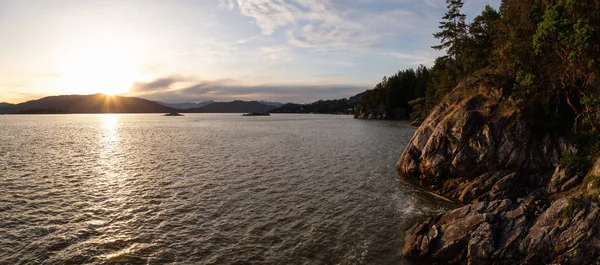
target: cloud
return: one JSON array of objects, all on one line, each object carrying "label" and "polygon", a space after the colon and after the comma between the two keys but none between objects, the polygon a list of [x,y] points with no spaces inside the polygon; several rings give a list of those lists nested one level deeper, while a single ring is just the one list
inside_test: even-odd
[{"label": "cloud", "polygon": [[220,0],[219,4],[220,8],[225,9],[233,10],[235,7],[235,1],[233,0]]},{"label": "cloud", "polygon": [[251,38],[246,38],[237,40],[235,43],[240,44],[244,44],[260,39],[259,37],[249,37]]},{"label": "cloud", "polygon": [[353,51],[370,50],[386,46],[385,38],[391,36],[399,36],[409,28],[417,18],[411,11],[397,7],[387,10],[369,10],[365,7],[374,5],[368,1],[362,1],[360,8],[353,3],[337,0],[275,0],[271,1],[257,0],[237,0],[236,5],[230,0],[226,3],[232,11],[237,7],[242,15],[252,18],[254,22],[265,36],[273,35],[280,27],[287,38],[288,44],[295,46],[323,52],[340,51]]},{"label": "cloud", "polygon": [[370,87],[366,85],[328,84],[271,84],[245,85],[235,80],[228,79],[211,81],[197,81],[181,88],[175,89],[169,86],[165,86],[158,88],[160,84],[171,84],[188,82],[188,79],[179,79],[171,77],[164,77],[145,83],[136,83],[136,87],[151,88],[157,88],[152,90],[133,90],[129,95],[142,97],[148,99],[174,103],[181,102],[194,102],[208,100],[226,101],[235,100],[262,100],[303,103],[312,102],[321,99],[330,99],[347,98],[365,90]]},{"label": "cloud", "polygon": [[170,86],[178,82],[181,82],[186,80],[178,77],[162,77],[164,78],[159,78],[147,83],[139,82],[133,84],[131,88],[132,93],[133,92],[149,92],[162,90],[166,90],[170,89]]},{"label": "cloud", "polygon": [[424,3],[431,7],[435,8],[439,8],[441,6],[440,2],[442,1],[430,0],[423,0]]},{"label": "cloud", "polygon": [[4,87],[15,88],[23,87],[28,83],[24,82],[2,82],[1,84],[0,82],[0,87]]},{"label": "cloud", "polygon": [[264,59],[268,59],[278,61],[287,61],[291,60],[292,57],[291,52],[292,48],[288,45],[278,45],[276,46],[271,46],[261,47],[260,50],[262,51],[263,57]]},{"label": "cloud", "polygon": [[440,56],[442,54],[436,54],[435,52],[431,52],[427,51],[429,52],[415,52],[411,53],[393,52],[389,54],[403,61],[408,65],[433,65],[434,62],[436,57]]}]

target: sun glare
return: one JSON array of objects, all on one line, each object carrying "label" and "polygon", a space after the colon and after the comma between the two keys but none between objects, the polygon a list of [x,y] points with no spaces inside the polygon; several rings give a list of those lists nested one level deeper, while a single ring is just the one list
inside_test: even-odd
[{"label": "sun glare", "polygon": [[97,45],[81,47],[73,50],[62,60],[61,75],[62,73],[62,86],[67,92],[78,94],[84,94],[103,93],[109,95],[115,95],[127,93],[130,87],[139,77],[139,73],[134,54],[135,50],[125,45],[104,44],[98,43]]}]

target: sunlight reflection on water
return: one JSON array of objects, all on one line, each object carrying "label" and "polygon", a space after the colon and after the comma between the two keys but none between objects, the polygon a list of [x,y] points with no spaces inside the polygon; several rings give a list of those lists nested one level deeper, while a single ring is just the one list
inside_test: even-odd
[{"label": "sunlight reflection on water", "polygon": [[238,115],[187,115],[183,117],[165,117],[157,115],[108,115],[14,116],[0,117],[0,140],[0,152],[5,155],[0,163],[0,264],[153,264],[157,263],[202,264],[408,264],[398,254],[401,247],[403,232],[415,220],[432,213],[444,210],[444,206],[423,196],[417,191],[396,182],[395,162],[415,130],[404,123],[354,120],[346,116],[312,115],[274,115],[270,117],[242,117]]}]

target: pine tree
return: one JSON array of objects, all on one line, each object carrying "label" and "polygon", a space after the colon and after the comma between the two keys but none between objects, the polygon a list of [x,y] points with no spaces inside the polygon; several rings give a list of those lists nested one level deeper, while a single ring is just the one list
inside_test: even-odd
[{"label": "pine tree", "polygon": [[458,60],[462,50],[464,41],[467,37],[467,25],[465,21],[466,15],[461,13],[461,10],[464,4],[462,0],[446,0],[448,11],[442,19],[439,27],[441,31],[434,34],[434,38],[440,39],[441,43],[440,45],[432,46],[432,48],[439,50],[446,49],[448,56],[457,61]]}]

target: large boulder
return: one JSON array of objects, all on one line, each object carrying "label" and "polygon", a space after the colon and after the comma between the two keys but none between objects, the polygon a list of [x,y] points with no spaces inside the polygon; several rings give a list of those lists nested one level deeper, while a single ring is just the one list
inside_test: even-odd
[{"label": "large boulder", "polygon": [[[397,163],[397,168],[401,176],[418,179],[424,184],[432,185],[436,191],[455,199],[459,199],[467,185],[473,186],[474,182],[486,182],[490,172],[517,172],[504,180],[509,187],[504,187],[507,197],[495,196],[491,199],[513,198],[522,195],[512,192],[513,187],[535,189],[549,181],[550,176],[535,176],[543,178],[528,179],[537,173],[552,169],[558,164],[562,151],[567,147],[564,139],[555,133],[539,132],[532,125],[533,116],[526,110],[517,108],[506,102],[501,89],[479,79],[473,78],[464,82],[455,89],[439,104],[419,127]],[[486,191],[474,191],[471,193],[483,193],[497,187],[488,181]],[[477,194],[473,194],[471,199],[475,199]],[[522,177],[527,179],[515,179]]]},{"label": "large boulder", "polygon": [[404,256],[423,262],[443,264],[600,264],[600,209],[594,200],[600,200],[600,158],[587,176],[570,176],[559,162],[563,151],[573,149],[559,133],[541,130],[536,115],[536,106],[516,107],[503,96],[505,92],[481,78],[471,78],[454,89],[432,112],[417,130],[397,164],[400,176],[417,180],[437,193],[467,205],[446,213],[429,218],[407,230],[405,244],[402,252]]},{"label": "large boulder", "polygon": [[456,209],[445,214],[430,218],[424,222],[413,227],[407,232],[406,242],[402,253],[405,256],[431,262],[438,262],[444,264],[458,264],[465,260],[470,264],[485,264],[495,260],[500,260],[507,264],[513,264],[520,259],[520,255],[517,251],[517,247],[527,231],[529,207],[525,206],[516,206],[509,200],[497,200],[497,201],[477,203]]},{"label": "large boulder", "polygon": [[402,254],[407,257],[423,261],[447,264],[599,264],[600,240],[598,233],[600,226],[600,208],[596,205],[581,200],[577,205],[565,198],[556,201],[537,217],[539,209],[544,207],[534,196],[515,204],[510,200],[499,200],[468,205],[428,219],[414,226],[407,231],[406,239]]},{"label": "large boulder", "polygon": [[600,208],[596,205],[583,200],[563,198],[554,202],[537,220],[519,246],[519,251],[525,256],[524,263],[531,264],[600,264],[600,238],[597,233],[600,228]]}]

